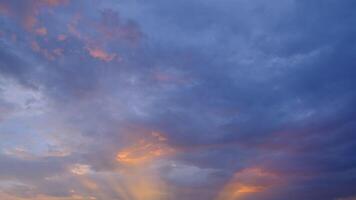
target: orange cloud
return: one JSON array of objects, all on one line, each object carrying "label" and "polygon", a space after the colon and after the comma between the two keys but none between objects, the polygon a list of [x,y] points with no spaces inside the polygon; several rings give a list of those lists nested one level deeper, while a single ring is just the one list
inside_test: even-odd
[{"label": "orange cloud", "polygon": [[108,62],[112,61],[117,55],[113,53],[112,54],[108,53],[105,51],[101,49],[96,47],[97,48],[87,48],[87,49],[89,53],[92,57],[103,61]]},{"label": "orange cloud", "polygon": [[161,134],[162,133],[156,132],[152,132],[152,133],[148,139],[140,139],[137,143],[132,145],[132,146],[123,149],[117,153],[116,160],[121,163],[126,164],[136,165],[151,161],[157,158],[173,153],[175,150],[167,145],[165,142],[168,139]]},{"label": "orange cloud", "polygon": [[255,167],[251,167],[253,168],[248,168],[240,171],[234,174],[233,178],[225,185],[218,195],[217,200],[234,200],[243,199],[248,196],[253,195],[264,192],[279,181],[280,181],[280,177],[275,174],[268,172],[261,168]]},{"label": "orange cloud", "polygon": [[252,194],[264,191],[267,188],[264,186],[247,185],[235,183],[231,183],[226,186],[225,187],[223,191],[219,194],[218,200],[236,200]]},{"label": "orange cloud", "polygon": [[[85,17],[82,13],[75,14],[67,25],[68,34],[83,42],[84,44],[84,49],[86,49],[91,57],[106,62],[117,61],[121,61],[122,59],[119,54],[107,52],[105,49],[112,43],[115,42],[115,43],[119,42],[123,45],[132,45],[136,44],[141,36],[141,34],[137,26],[133,23],[125,23],[121,20],[116,12],[112,11],[104,11],[102,17],[101,21],[87,21]],[[66,40],[66,36],[62,35],[56,38],[60,41]],[[87,29],[96,30],[94,34],[88,34]]]},{"label": "orange cloud", "polygon": [[116,157],[116,161],[121,164],[119,170],[121,177],[120,183],[113,179],[111,185],[118,185],[115,190],[122,199],[139,200],[149,200],[166,199],[169,192],[167,187],[159,177],[155,168],[151,168],[150,166],[154,166],[155,162],[159,159],[172,154],[176,151],[167,144],[168,139],[161,133],[156,131],[143,135],[134,137],[131,145],[118,151]]}]

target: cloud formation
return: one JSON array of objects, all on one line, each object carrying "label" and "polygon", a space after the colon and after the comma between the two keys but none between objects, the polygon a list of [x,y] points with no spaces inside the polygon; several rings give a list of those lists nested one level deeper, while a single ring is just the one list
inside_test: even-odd
[{"label": "cloud formation", "polygon": [[42,0],[18,1],[2,0],[0,7],[0,199],[13,200],[73,200],[77,199],[104,200],[256,200],[300,200],[351,200],[355,198],[356,147],[354,130],[356,126],[355,102],[356,30],[356,4],[353,0],[326,1],[288,0],[257,1],[239,0],[156,1]]}]

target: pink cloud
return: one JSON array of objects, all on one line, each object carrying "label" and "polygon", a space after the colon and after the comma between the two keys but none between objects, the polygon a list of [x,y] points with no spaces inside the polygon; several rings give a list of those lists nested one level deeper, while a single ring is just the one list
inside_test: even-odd
[{"label": "pink cloud", "polygon": [[64,50],[60,48],[51,49],[47,49],[41,46],[40,45],[37,41],[32,41],[30,45],[33,51],[37,53],[38,53],[46,58],[46,59],[50,60],[54,60],[59,57],[63,55]]},{"label": "pink cloud", "polygon": [[69,2],[69,0],[39,0],[27,1],[23,3],[25,4],[23,7],[19,8],[16,2],[17,1],[9,0],[5,0],[1,2],[0,3],[0,13],[14,18],[16,20],[20,22],[25,29],[29,31],[33,31],[34,27],[38,24],[38,19],[37,19],[41,12],[41,9],[44,8],[55,7]]},{"label": "pink cloud", "polygon": [[113,60],[117,55],[113,53],[112,54],[108,53],[105,51],[99,48],[87,48],[88,51],[91,57],[92,56],[94,58],[107,62],[109,62]]},{"label": "pink cloud", "polygon": [[84,45],[83,44],[84,49],[88,52],[91,57],[107,62],[116,61],[120,61],[123,59],[115,52],[108,52],[104,50],[114,44],[119,45],[123,45],[123,47],[131,46],[137,43],[141,37],[141,33],[138,27],[133,22],[127,21],[122,21],[118,13],[110,10],[107,10],[102,13],[101,19],[98,21],[90,21],[86,20],[86,16],[83,16],[83,13],[77,13],[73,15],[72,19],[68,22],[67,27],[68,35],[61,35],[57,37],[57,40],[62,41],[69,37],[73,37],[81,41]]}]

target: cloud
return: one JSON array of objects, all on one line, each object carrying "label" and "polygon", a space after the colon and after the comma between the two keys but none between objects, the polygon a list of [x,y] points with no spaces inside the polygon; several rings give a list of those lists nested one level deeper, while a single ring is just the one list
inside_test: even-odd
[{"label": "cloud", "polygon": [[263,193],[271,187],[281,181],[281,177],[276,174],[271,173],[257,167],[252,167],[250,168],[244,169],[235,173],[234,176],[230,182],[226,184],[219,194],[217,198],[219,200],[227,200],[242,199],[248,196],[253,195],[257,193]]},{"label": "cloud", "polygon": [[288,199],[329,200],[354,196],[355,174],[355,144],[354,140],[355,118],[354,70],[355,34],[355,3],[347,0],[335,2],[330,0],[319,2],[285,0],[261,1],[190,1],[186,0],[169,2],[163,0],[151,1],[52,1],[37,0],[28,2],[1,1],[0,74],[0,141],[0,199],[101,199],[148,200],[152,199],[221,200],[249,199],[278,200]]},{"label": "cloud", "polygon": [[132,43],[138,43],[142,38],[142,34],[138,26],[134,21],[130,20],[126,21],[126,22],[120,17],[118,13],[113,10],[109,9],[107,9],[101,12],[101,18],[97,26],[98,26],[99,32],[108,40],[124,40],[128,41]]},{"label": "cloud", "polygon": [[110,54],[101,49],[97,48],[88,48],[88,51],[90,55],[94,58],[107,62],[109,62],[113,60],[117,55],[115,54]]},{"label": "cloud", "polygon": [[[0,5],[2,9],[0,9],[1,12],[12,17],[13,17],[21,23],[27,30],[32,31],[33,28],[37,25],[38,21],[38,17],[42,9],[47,8],[59,6],[59,5],[68,3],[68,0],[34,0],[29,2],[23,3],[15,1],[9,1],[5,0],[7,1],[2,1]],[[37,32],[38,28],[37,30],[34,32]]]},{"label": "cloud", "polygon": [[73,174],[80,175],[84,175],[90,172],[90,166],[88,165],[79,164],[75,164],[71,169],[71,171]]}]

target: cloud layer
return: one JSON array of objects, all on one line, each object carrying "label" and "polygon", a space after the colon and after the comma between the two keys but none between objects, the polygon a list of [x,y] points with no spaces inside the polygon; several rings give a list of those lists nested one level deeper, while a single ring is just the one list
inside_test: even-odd
[{"label": "cloud layer", "polygon": [[333,1],[282,0],[262,1],[235,0],[157,1],[41,0],[22,1],[0,0],[0,199],[11,200],[177,200],[286,200],[328,200],[355,199],[356,171],[356,137],[354,133],[356,126],[355,93],[356,53],[356,2],[351,0]]}]

